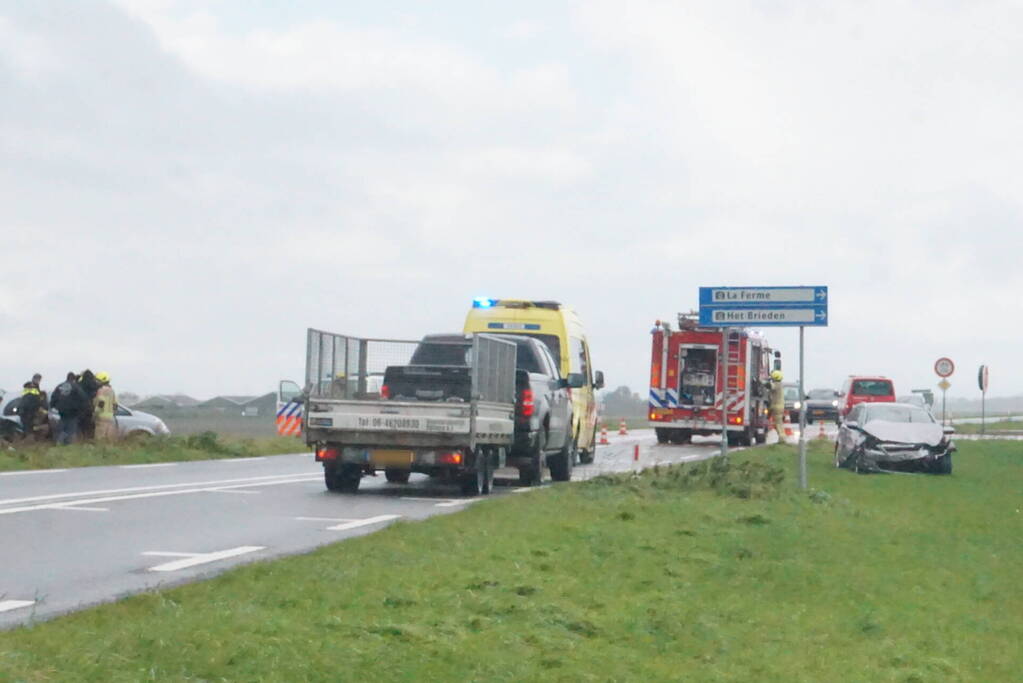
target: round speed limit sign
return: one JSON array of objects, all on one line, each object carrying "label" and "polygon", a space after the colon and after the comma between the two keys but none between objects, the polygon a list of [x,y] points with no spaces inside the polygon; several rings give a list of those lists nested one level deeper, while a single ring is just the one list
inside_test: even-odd
[{"label": "round speed limit sign", "polygon": [[950,376],[954,373],[955,366],[952,360],[946,357],[942,357],[937,360],[934,365],[934,370],[939,377],[946,378]]}]

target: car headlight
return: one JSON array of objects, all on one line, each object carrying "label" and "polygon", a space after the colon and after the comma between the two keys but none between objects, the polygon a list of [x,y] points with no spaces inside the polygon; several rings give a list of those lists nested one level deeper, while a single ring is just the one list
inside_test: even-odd
[{"label": "car headlight", "polygon": [[837,400],[833,400],[831,403],[833,407],[838,407],[838,402]]},{"label": "car headlight", "polygon": [[170,433],[170,430],[162,420],[157,420],[156,429],[156,433],[165,435]]},{"label": "car headlight", "polygon": [[800,401],[796,401],[794,404],[794,409],[799,410],[801,407],[801,403]]}]

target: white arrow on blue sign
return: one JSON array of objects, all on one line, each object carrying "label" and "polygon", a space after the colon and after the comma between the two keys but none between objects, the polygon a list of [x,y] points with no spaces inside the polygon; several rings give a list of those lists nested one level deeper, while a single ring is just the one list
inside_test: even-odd
[{"label": "white arrow on blue sign", "polygon": [[824,286],[795,286],[791,287],[700,287],[700,324],[707,326],[828,326],[828,288]]}]

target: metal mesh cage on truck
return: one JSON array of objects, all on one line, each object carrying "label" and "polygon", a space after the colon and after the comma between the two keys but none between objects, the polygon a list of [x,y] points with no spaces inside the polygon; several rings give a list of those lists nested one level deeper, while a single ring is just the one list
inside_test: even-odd
[{"label": "metal mesh cage on truck", "polygon": [[471,367],[472,397],[486,402],[515,403],[516,343],[485,334],[477,334],[470,337],[459,335],[430,335],[419,341],[376,339],[361,338],[309,329],[307,335],[306,389],[311,397],[343,399],[379,399],[387,367],[416,365]]},{"label": "metal mesh cage on truck", "polygon": [[484,334],[475,334],[473,338],[473,357],[472,361],[474,394],[479,400],[500,403],[515,403],[515,376],[517,345],[513,342]]},{"label": "metal mesh cage on truck", "polygon": [[372,339],[359,338],[310,329],[307,333],[307,356],[305,386],[310,396],[324,398],[351,399],[364,399],[379,398],[385,370],[388,366],[407,365],[418,345],[418,341]]}]

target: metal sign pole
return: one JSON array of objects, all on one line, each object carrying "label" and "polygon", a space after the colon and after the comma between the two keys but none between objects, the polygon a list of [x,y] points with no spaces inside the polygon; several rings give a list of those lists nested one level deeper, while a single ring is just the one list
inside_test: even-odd
[{"label": "metal sign pole", "polygon": [[985,436],[986,407],[985,405],[986,399],[986,391],[982,391],[982,413],[981,432],[981,436]]},{"label": "metal sign pole", "polygon": [[721,415],[721,426],[722,430],[721,435],[720,456],[727,456],[728,452],[727,426],[728,384],[729,358],[729,348],[730,326],[723,328],[723,342],[722,346],[723,354],[721,365],[722,369],[722,392]]},{"label": "metal sign pole", "polygon": [[805,401],[804,378],[804,336],[805,326],[799,326],[799,399],[800,403],[799,420],[799,427],[800,431],[799,442],[799,481],[801,489],[806,489],[808,484],[807,479],[806,452],[806,424]]}]

